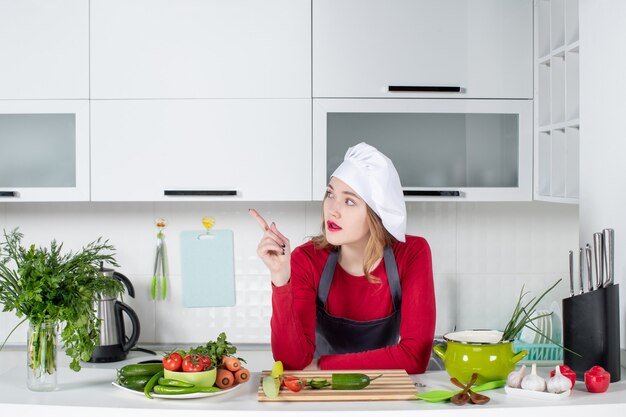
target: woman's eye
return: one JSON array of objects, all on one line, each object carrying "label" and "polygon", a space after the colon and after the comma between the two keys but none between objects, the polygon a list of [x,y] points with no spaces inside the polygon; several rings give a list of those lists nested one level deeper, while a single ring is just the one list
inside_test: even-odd
[{"label": "woman's eye", "polygon": [[332,198],[333,196],[332,192],[329,190],[327,190],[326,193],[326,197],[328,198]]},{"label": "woman's eye", "polygon": [[346,204],[349,206],[354,206],[355,204],[355,202],[351,199],[346,199]]}]

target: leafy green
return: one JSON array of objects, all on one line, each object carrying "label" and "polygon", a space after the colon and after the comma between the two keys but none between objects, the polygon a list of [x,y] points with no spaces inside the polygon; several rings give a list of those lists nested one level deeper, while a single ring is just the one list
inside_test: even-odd
[{"label": "leafy green", "polygon": [[3,231],[5,241],[0,244],[0,302],[3,306],[3,311],[14,311],[17,316],[25,318],[16,327],[28,319],[32,325],[54,322],[64,324],[61,337],[66,354],[72,358],[70,368],[76,371],[80,370],[80,360],[88,361],[98,342],[100,320],[96,317],[95,303],[101,295],[116,296],[122,293],[123,287],[119,281],[108,278],[99,272],[100,263],[105,262],[115,266],[119,266],[113,257],[114,247],[100,238],[86,245],[79,252],[62,254],[63,245],[53,240],[48,248],[36,247],[32,245],[25,247],[21,246],[23,235],[16,229],[10,232]]},{"label": "leafy green", "polygon": [[513,340],[516,336],[524,327],[528,327],[532,329],[531,323],[541,317],[533,317],[537,305],[545,296],[548,293],[560,283],[561,278],[537,298],[536,296],[524,303],[524,299],[529,292],[524,292],[524,287],[522,286],[518,300],[511,317],[502,335],[502,341],[506,341]]},{"label": "leafy green", "polygon": [[[220,365],[221,363],[222,356],[226,355],[229,356],[233,356],[237,350],[236,346],[228,342],[226,334],[221,331],[216,341],[209,341],[206,345],[198,346],[189,350],[187,354],[193,355],[210,356],[212,364]],[[242,362],[246,363],[242,358],[238,358]]]}]

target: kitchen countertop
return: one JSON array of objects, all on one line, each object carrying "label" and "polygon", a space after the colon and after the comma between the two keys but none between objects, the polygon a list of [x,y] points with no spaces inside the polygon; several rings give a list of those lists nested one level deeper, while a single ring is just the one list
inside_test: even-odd
[{"label": "kitchen countertop", "polygon": [[[500,416],[504,413],[508,416],[526,416],[532,412],[533,417],[546,416],[554,417],[554,413],[567,413],[568,417],[583,416],[598,412],[607,415],[620,415],[626,405],[626,380],[611,384],[609,391],[603,394],[592,394],[587,392],[582,382],[578,382],[571,396],[559,401],[532,400],[510,396],[502,389],[486,392],[491,398],[490,403],[482,406],[468,404],[460,407],[449,403],[430,404],[422,401],[370,401],[366,402],[262,403],[257,401],[257,389],[261,370],[272,364],[271,353],[266,350],[241,350],[237,353],[248,360],[248,367],[252,372],[251,381],[232,392],[213,397],[186,400],[150,399],[125,392],[111,385],[115,377],[115,369],[127,364],[156,357],[132,351],[127,361],[107,364],[85,364],[80,372],[76,373],[67,368],[69,362],[63,353],[59,354],[58,390],[53,392],[31,392],[26,387],[26,360],[24,348],[10,347],[0,352],[0,416],[12,415],[27,416],[31,415],[95,417],[117,415],[130,416],[171,417],[173,412],[178,417],[207,415],[207,411],[218,410],[220,416],[274,416],[278,414],[289,415],[333,415],[339,411],[347,415],[374,415],[379,416],[393,412],[395,416],[435,415],[440,416],[461,413],[465,415]],[[452,389],[448,375],[443,371],[435,371],[420,375],[412,375],[412,381],[427,385],[424,391],[436,389]],[[546,377],[551,368],[541,368],[539,373]]]}]

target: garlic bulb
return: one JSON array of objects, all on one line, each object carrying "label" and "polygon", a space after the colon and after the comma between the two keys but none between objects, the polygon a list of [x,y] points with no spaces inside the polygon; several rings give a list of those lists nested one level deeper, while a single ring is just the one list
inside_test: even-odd
[{"label": "garlic bulb", "polygon": [[524,377],[526,368],[526,365],[522,365],[522,366],[518,371],[514,371],[510,372],[507,378],[506,382],[509,387],[516,388],[520,388],[521,386],[522,381]]},{"label": "garlic bulb", "polygon": [[557,394],[562,393],[571,389],[572,383],[570,379],[562,375],[561,371],[559,366],[556,366],[555,375],[549,380],[547,384],[547,388],[548,392]]},{"label": "garlic bulb", "polygon": [[541,376],[537,375],[536,368],[536,364],[533,362],[532,367],[531,374],[525,376],[522,381],[521,385],[522,389],[543,392],[546,388],[546,382]]}]

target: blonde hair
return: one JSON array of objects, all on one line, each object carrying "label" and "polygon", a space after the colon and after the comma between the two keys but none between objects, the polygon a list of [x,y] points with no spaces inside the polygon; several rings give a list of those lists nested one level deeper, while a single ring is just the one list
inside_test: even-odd
[{"label": "blonde hair", "polygon": [[[379,216],[367,205],[367,221],[370,232],[370,236],[365,249],[363,271],[366,278],[371,284],[376,284],[381,282],[380,278],[369,274],[375,263],[383,257],[385,246],[390,245],[397,240],[385,229]],[[338,246],[333,245],[326,239],[324,218],[322,214],[321,234],[310,238],[316,249],[326,249],[337,250]]]}]

